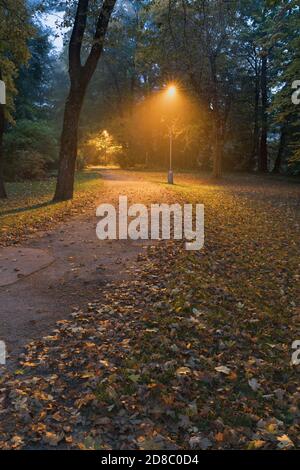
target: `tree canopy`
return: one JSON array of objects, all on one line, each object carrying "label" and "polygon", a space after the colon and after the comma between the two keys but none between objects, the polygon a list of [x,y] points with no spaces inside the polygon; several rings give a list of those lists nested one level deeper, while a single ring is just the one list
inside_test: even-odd
[{"label": "tree canopy", "polygon": [[[101,161],[108,155],[123,166],[167,167],[170,126],[174,129],[174,163],[178,168],[211,170],[217,178],[225,171],[255,171],[294,174],[299,172],[299,107],[292,102],[293,82],[299,78],[299,3],[295,0],[262,1],[178,0],[79,1],[43,2],[1,0],[0,5],[0,71],[8,89],[8,104],[5,108],[8,135],[20,123],[21,134],[24,130],[24,120],[35,123],[47,124],[51,135],[56,134],[56,142],[49,154],[57,152],[54,165],[61,167],[62,155],[73,154],[68,191],[71,196],[77,157],[79,166],[94,161],[96,153]],[[78,118],[78,131],[71,147],[67,144],[68,149],[57,151],[66,103],[70,102],[70,92],[75,106],[69,116]],[[43,25],[45,13],[55,16],[64,37],[64,50],[54,51],[52,45],[52,32]],[[161,97],[168,83],[177,86],[177,103],[164,110]],[[13,176],[11,160],[18,150],[10,147],[5,148],[4,174]],[[108,131],[107,148],[102,148],[104,131]],[[65,174],[60,180],[63,187],[67,178]],[[69,129],[72,134],[77,125],[73,123]],[[92,151],[92,141],[98,150]],[[44,169],[53,169],[52,164]]]}]

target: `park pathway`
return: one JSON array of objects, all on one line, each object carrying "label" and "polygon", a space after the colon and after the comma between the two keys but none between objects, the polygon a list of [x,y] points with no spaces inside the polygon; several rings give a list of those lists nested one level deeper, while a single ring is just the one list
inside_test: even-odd
[{"label": "park pathway", "polygon": [[0,290],[2,336],[16,353],[31,338],[18,362],[9,360],[10,371],[1,367],[0,422],[0,449],[140,449],[151,450],[196,449],[282,449],[299,448],[299,368],[291,366],[292,342],[299,339],[299,186],[293,183],[252,176],[231,175],[218,184],[189,175],[176,174],[175,186],[171,188],[164,184],[166,174],[112,171],[104,174],[105,184],[99,186],[99,201],[117,204],[119,194],[126,194],[132,202],[201,202],[205,202],[205,245],[202,250],[187,254],[182,243],[171,240],[146,246],[143,242],[99,242],[96,237],[95,202],[88,208],[85,216],[77,216],[53,230],[22,244],[22,248],[43,249],[55,258],[54,262],[38,272]]},{"label": "park pathway", "polygon": [[[38,234],[33,238],[17,246],[14,264],[17,273],[22,273],[22,258],[18,256],[18,249],[43,250],[51,261],[44,269],[40,269],[28,276],[15,276],[15,282],[0,286],[0,340],[5,341],[10,355],[8,365],[13,363],[23,346],[30,341],[46,334],[55,324],[57,320],[64,318],[76,308],[83,306],[97,298],[101,300],[101,287],[108,287],[111,282],[123,280],[134,274],[133,264],[137,262],[138,255],[144,250],[148,243],[143,241],[99,241],[96,236],[97,219],[95,215],[97,204],[93,203],[86,211],[84,215],[74,217],[65,223],[61,223],[52,230]],[[129,200],[136,203],[160,202],[169,194],[164,186],[142,180],[138,173],[128,173],[117,170],[103,170],[104,183],[99,194],[99,203],[112,203],[117,205],[119,195],[127,195]],[[5,258],[10,248],[0,248],[1,259]]]}]

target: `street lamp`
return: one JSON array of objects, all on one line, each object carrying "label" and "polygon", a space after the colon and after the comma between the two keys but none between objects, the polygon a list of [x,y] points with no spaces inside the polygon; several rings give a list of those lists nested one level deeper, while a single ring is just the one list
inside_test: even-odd
[{"label": "street lamp", "polygon": [[[172,123],[169,127],[169,165],[168,180],[168,184],[173,184],[174,182],[173,167],[172,161],[173,157],[173,128]],[[166,93],[168,97],[169,98],[173,98],[176,96],[177,90],[175,85],[171,85],[167,88]]]},{"label": "street lamp", "polygon": [[175,96],[176,94],[176,92],[177,90],[175,85],[170,85],[167,89],[167,95],[171,98]]}]

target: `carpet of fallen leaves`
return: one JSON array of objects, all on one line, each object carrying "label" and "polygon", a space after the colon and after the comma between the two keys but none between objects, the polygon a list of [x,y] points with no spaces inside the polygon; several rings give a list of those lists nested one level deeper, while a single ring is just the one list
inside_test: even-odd
[{"label": "carpet of fallen leaves", "polygon": [[76,190],[73,200],[56,203],[52,202],[55,187],[56,179],[52,178],[42,181],[29,181],[10,183],[8,185],[9,199],[5,200],[0,200],[0,247],[14,245],[34,236],[38,231],[45,230],[49,230],[59,223],[66,221],[70,218],[86,212],[86,208],[99,198],[99,193],[103,188],[103,184],[100,178],[100,173],[96,171],[87,170],[76,175],[75,186]]},{"label": "carpet of fallen leaves", "polygon": [[135,278],[104,288],[105,302],[91,302],[84,311],[77,310],[67,319],[57,323],[57,328],[48,336],[29,344],[20,361],[20,367],[12,373],[1,376],[0,393],[0,449],[39,448],[130,449],[291,449],[300,447],[299,368],[291,365],[291,343],[299,337],[299,189],[286,185],[268,183],[264,186],[260,184],[199,185],[182,183],[173,189],[181,200],[204,203],[206,210],[206,247],[199,252],[188,252],[177,242],[161,242],[148,248],[133,266]]}]

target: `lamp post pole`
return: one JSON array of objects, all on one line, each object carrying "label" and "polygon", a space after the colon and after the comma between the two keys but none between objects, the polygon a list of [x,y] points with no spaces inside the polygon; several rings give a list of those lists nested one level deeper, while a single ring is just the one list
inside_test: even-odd
[{"label": "lamp post pole", "polygon": [[[172,158],[173,160],[173,125],[171,122],[169,129],[169,145],[170,143],[169,152],[169,159],[170,157],[169,163],[168,180],[168,184],[174,184],[173,165]],[[177,91],[176,86],[173,84],[169,85],[166,91],[166,97],[172,102],[176,97],[176,95]]]},{"label": "lamp post pole", "polygon": [[168,184],[174,184],[173,169],[172,161],[173,153],[173,136],[172,127],[170,127],[169,131],[170,149],[170,153],[169,158],[170,156],[169,165],[168,180]]}]

